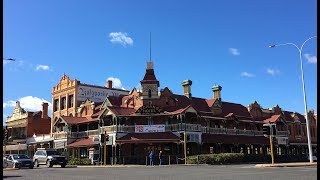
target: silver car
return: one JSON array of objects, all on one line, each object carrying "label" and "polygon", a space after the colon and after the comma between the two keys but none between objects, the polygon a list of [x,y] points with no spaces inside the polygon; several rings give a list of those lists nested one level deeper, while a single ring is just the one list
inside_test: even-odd
[{"label": "silver car", "polygon": [[40,164],[44,164],[48,167],[53,167],[53,165],[61,165],[62,168],[66,167],[67,161],[66,157],[59,154],[59,152],[54,149],[41,149],[36,151],[33,157],[33,160],[36,167],[39,167]]},{"label": "silver car", "polygon": [[31,169],[33,169],[34,165],[33,162],[34,161],[27,156],[28,155],[22,154],[11,154],[7,156],[6,161],[6,167],[18,168],[19,169],[23,167],[27,167]]}]

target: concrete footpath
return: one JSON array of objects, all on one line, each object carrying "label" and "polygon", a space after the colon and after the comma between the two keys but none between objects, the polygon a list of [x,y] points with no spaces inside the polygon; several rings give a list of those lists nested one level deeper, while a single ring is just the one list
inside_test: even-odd
[{"label": "concrete footpath", "polygon": [[317,162],[309,163],[311,162],[296,162],[294,163],[283,163],[267,164],[256,164],[255,167],[294,167],[309,166],[317,166]]}]

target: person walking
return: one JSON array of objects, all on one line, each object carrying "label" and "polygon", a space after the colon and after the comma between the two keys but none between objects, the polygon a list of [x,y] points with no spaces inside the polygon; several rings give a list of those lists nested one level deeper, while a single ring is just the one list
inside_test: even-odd
[{"label": "person walking", "polygon": [[162,165],[162,161],[163,157],[162,151],[160,151],[159,154],[159,165]]},{"label": "person walking", "polygon": [[150,161],[150,166],[154,166],[154,158],[155,156],[152,150],[149,155]]}]

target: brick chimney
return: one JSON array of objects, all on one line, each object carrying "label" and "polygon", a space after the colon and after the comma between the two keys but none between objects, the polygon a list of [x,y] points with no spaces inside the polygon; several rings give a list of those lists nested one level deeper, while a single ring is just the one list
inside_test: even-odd
[{"label": "brick chimney", "polygon": [[112,80],[108,80],[107,83],[107,87],[108,89],[112,89]]},{"label": "brick chimney", "polygon": [[213,92],[213,98],[216,98],[221,100],[221,93],[222,87],[218,85],[216,85],[211,88]]},{"label": "brick chimney", "polygon": [[44,119],[48,119],[48,103],[44,102],[42,104],[42,114],[41,118]]},{"label": "brick chimney", "polygon": [[191,90],[192,81],[190,80],[185,80],[182,82],[183,90],[184,95],[188,97],[189,98],[191,98],[192,97]]}]

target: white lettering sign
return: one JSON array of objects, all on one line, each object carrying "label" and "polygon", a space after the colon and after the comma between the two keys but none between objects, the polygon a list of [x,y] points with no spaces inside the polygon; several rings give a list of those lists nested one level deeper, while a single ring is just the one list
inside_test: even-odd
[{"label": "white lettering sign", "polygon": [[107,96],[117,96],[124,95],[128,95],[128,92],[126,91],[114,90],[101,87],[101,88],[96,87],[80,86],[78,88],[78,101],[85,101],[87,98],[94,102],[103,102]]},{"label": "white lettering sign", "polygon": [[135,125],[135,131],[136,133],[149,132],[165,132],[165,125],[163,124],[159,124],[161,125]]}]

